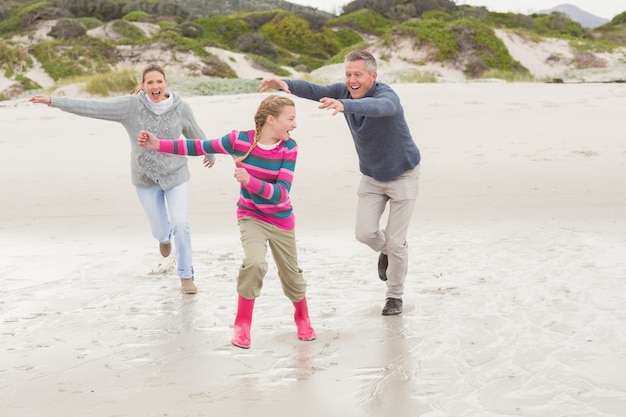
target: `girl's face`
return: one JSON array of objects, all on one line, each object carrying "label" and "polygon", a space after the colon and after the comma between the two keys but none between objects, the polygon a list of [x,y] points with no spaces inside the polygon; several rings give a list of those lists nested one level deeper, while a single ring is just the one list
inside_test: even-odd
[{"label": "girl's face", "polygon": [[165,94],[167,85],[167,81],[162,73],[158,71],[150,71],[145,74],[144,79],[142,83],[142,87],[152,102],[157,103],[166,99],[167,98]]},{"label": "girl's face", "polygon": [[276,140],[280,140],[287,141],[290,137],[290,132],[297,127],[295,119],[296,115],[295,106],[285,106],[280,114],[276,118],[272,116],[267,117],[272,121],[271,125],[273,130],[273,136]]}]

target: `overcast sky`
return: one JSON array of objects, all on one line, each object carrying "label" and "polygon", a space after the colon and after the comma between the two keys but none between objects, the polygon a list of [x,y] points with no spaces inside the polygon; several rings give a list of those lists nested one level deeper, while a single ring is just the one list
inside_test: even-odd
[{"label": "overcast sky", "polygon": [[[626,0],[456,0],[457,5],[466,4],[477,6],[485,6],[491,11],[520,13],[527,14],[548,9],[563,4],[572,4],[585,11],[594,15],[608,19],[612,19],[616,15],[626,11]],[[350,2],[352,0],[287,0],[293,3],[305,5],[328,11],[332,13],[339,13],[342,6]]]}]

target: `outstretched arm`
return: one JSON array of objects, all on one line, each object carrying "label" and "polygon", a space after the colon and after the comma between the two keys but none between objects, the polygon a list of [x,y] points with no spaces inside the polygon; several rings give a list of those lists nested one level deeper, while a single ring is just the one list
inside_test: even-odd
[{"label": "outstretched arm", "polygon": [[269,89],[281,90],[286,93],[291,93],[287,84],[285,81],[277,77],[270,77],[262,80],[260,86],[259,92],[261,93]]},{"label": "outstretched arm", "polygon": [[159,139],[152,133],[145,130],[141,130],[137,138],[138,145],[146,149],[150,150],[159,151]]},{"label": "outstretched arm", "polygon": [[38,94],[39,95],[35,95],[30,98],[29,97],[29,102],[33,103],[49,105],[51,104],[51,100],[50,96],[46,95]]},{"label": "outstretched arm", "polygon": [[322,109],[333,110],[333,116],[344,111],[344,106],[343,101],[327,97],[323,97],[319,100],[321,104],[318,108]]}]

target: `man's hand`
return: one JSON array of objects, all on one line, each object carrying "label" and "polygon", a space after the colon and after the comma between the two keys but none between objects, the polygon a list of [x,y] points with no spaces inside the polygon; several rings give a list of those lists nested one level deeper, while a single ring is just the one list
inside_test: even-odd
[{"label": "man's hand", "polygon": [[322,104],[318,107],[321,109],[333,110],[332,116],[333,114],[333,116],[339,113],[344,111],[344,107],[343,102],[342,102],[338,100],[326,97],[324,97],[319,100]]},{"label": "man's hand", "polygon": [[287,83],[283,80],[279,78],[275,77],[269,77],[271,78],[266,78],[261,81],[259,92],[261,93],[269,89],[281,90],[286,93],[290,93]]}]

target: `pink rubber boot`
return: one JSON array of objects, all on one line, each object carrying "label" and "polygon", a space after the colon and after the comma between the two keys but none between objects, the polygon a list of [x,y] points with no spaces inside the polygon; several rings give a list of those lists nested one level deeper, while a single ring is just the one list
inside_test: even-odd
[{"label": "pink rubber boot", "polygon": [[307,302],[304,296],[301,301],[297,302],[293,302],[295,309],[294,318],[297,328],[297,332],[299,340],[309,341],[314,340],[316,336],[314,329],[311,327],[310,322],[308,310]]},{"label": "pink rubber boot", "polygon": [[233,345],[241,348],[248,349],[251,343],[250,338],[250,329],[255,299],[247,299],[239,295],[238,298],[238,307],[234,325],[234,335],[232,341]]}]

